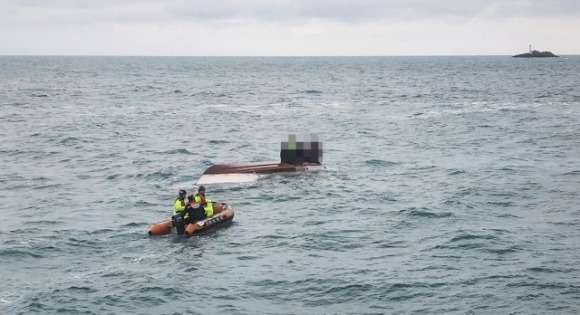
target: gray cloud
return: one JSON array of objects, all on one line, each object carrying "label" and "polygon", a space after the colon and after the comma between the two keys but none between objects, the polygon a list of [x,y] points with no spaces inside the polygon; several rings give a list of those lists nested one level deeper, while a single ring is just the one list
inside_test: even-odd
[{"label": "gray cloud", "polygon": [[580,0],[275,0],[0,0],[0,54],[95,55],[352,55],[498,54],[516,53],[531,43],[537,49],[549,49],[561,54],[576,54],[580,49],[576,31],[580,26]]},{"label": "gray cloud", "polygon": [[372,20],[391,19],[411,20],[446,17],[463,17],[467,18],[482,15],[501,17],[549,16],[578,14],[580,10],[580,0],[449,0],[445,1],[425,0],[270,0],[248,0],[244,1],[226,0],[201,0],[197,1],[177,0],[160,1],[156,0],[107,0],[95,1],[91,0],[47,1],[32,0],[16,1],[1,0],[0,5],[5,9],[3,15],[11,12],[12,18],[32,22],[42,19],[56,23],[88,23],[99,22],[136,23],[174,23],[186,21],[203,21],[241,19],[287,22],[309,19],[320,19],[339,22],[353,23]]},{"label": "gray cloud", "polygon": [[392,18],[418,18],[430,16],[451,15],[467,16],[472,15],[486,8],[490,1],[486,0],[464,1],[455,1],[461,5],[455,5],[448,7],[443,7],[434,3],[436,1],[416,0],[403,0],[385,1],[369,0],[365,1],[355,0],[343,0],[339,1],[329,0],[310,1],[306,0],[284,1],[245,1],[241,3],[221,0],[223,1],[209,1],[206,5],[193,7],[188,2],[176,1],[174,13],[182,18],[209,19],[219,19],[240,18],[283,21],[307,19],[320,19],[351,22]]}]

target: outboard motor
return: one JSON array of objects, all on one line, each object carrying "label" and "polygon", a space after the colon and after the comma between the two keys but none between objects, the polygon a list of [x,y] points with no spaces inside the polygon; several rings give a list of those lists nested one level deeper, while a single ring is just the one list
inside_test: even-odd
[{"label": "outboard motor", "polygon": [[182,215],[173,215],[172,218],[172,226],[176,228],[178,235],[180,235],[184,234],[185,231],[185,227],[184,220]]}]

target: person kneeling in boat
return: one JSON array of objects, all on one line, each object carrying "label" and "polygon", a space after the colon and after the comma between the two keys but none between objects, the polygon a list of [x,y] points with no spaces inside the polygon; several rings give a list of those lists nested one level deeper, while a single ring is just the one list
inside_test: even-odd
[{"label": "person kneeling in boat", "polygon": [[222,211],[218,210],[214,211],[213,207],[213,203],[211,199],[206,199],[205,194],[205,187],[201,185],[198,189],[198,191],[195,195],[195,202],[199,203],[203,208],[205,212],[206,217],[211,217],[215,214],[216,214]]},{"label": "person kneeling in boat", "polygon": [[186,216],[189,217],[185,211],[186,206],[185,203],[186,190],[179,190],[178,197],[174,203],[174,210],[172,218],[172,224],[177,230],[178,234],[183,234],[185,230],[185,222]]},{"label": "person kneeling in boat", "polygon": [[185,208],[186,216],[187,217],[183,220],[186,225],[197,221],[205,219],[206,217],[205,211],[199,203],[195,201],[195,197],[193,195],[189,195],[188,198],[188,203]]}]

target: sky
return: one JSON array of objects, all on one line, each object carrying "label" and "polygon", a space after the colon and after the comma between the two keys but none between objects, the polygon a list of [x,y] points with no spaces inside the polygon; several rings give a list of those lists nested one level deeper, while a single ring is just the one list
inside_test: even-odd
[{"label": "sky", "polygon": [[0,55],[89,55],[140,56],[421,56],[444,55],[511,55],[527,52],[529,48],[564,55],[580,54],[580,0],[0,0]]}]

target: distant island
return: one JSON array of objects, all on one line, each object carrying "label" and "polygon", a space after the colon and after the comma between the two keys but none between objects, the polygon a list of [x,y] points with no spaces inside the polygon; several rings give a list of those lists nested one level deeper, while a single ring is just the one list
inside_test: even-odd
[{"label": "distant island", "polygon": [[517,58],[526,58],[545,57],[560,57],[556,55],[549,51],[545,51],[541,52],[536,50],[532,50],[530,44],[529,48],[529,52],[528,53],[524,53],[512,56],[512,57]]}]

